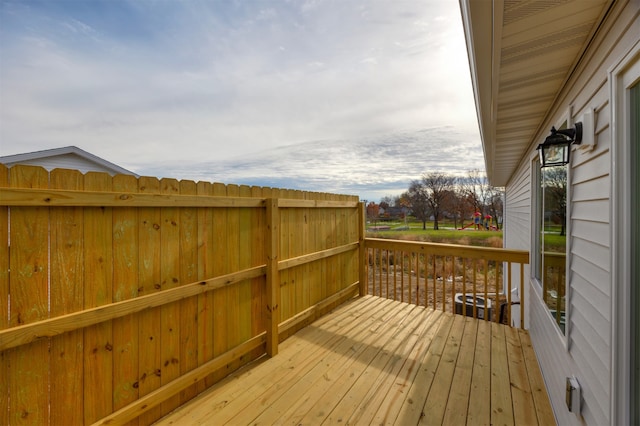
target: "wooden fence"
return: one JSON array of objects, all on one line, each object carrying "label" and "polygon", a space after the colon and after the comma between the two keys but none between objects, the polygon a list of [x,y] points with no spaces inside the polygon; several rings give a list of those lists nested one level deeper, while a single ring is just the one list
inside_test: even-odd
[{"label": "wooden fence", "polygon": [[363,282],[358,266],[363,258],[363,209],[357,197],[155,178],[55,170],[50,173],[36,166],[0,167],[0,419],[0,424],[150,424],[239,367],[264,354],[277,354],[278,341],[358,292]]}]

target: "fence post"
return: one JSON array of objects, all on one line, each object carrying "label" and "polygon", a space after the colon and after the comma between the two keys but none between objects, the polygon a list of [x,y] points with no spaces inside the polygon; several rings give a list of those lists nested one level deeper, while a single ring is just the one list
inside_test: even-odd
[{"label": "fence post", "polygon": [[365,209],[364,202],[359,202],[358,205],[359,231],[359,268],[358,266],[359,274],[359,296],[361,297],[367,295],[367,282],[368,278],[367,273],[367,266],[365,242],[365,237],[366,233],[365,229],[366,225],[365,216]]},{"label": "fence post", "polygon": [[279,227],[280,223],[279,202],[278,198],[268,198],[266,202],[267,236],[266,234],[267,267],[266,276],[266,296],[267,300],[266,309],[266,352],[271,357],[277,355],[279,338],[278,329],[280,317],[279,305],[280,299],[280,289],[278,263],[279,243]]}]

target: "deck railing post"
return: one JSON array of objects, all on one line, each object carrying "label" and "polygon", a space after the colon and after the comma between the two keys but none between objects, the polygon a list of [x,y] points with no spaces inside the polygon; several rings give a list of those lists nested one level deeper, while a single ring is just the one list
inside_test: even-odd
[{"label": "deck railing post", "polygon": [[268,355],[272,357],[277,355],[279,338],[278,330],[280,319],[280,312],[279,308],[280,300],[280,290],[278,265],[279,241],[279,227],[280,223],[279,202],[278,198],[270,198],[266,200],[266,216],[267,220],[266,241],[267,260],[266,277],[266,296],[267,300],[266,307],[266,351]]},{"label": "deck railing post", "polygon": [[365,242],[365,237],[366,233],[365,229],[366,225],[365,216],[365,207],[364,202],[359,202],[358,205],[359,231],[359,264],[358,268],[359,272],[359,296],[361,297],[367,294],[368,281],[367,270],[367,260]]}]

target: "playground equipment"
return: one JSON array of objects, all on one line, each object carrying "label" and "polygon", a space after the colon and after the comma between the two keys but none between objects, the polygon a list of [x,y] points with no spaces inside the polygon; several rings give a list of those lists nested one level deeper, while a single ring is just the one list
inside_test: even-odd
[{"label": "playground equipment", "polygon": [[463,230],[467,228],[475,225],[474,222],[472,222],[467,225],[465,225],[460,228],[457,229],[459,230]]},{"label": "playground equipment", "polygon": [[484,229],[487,230],[498,231],[498,228],[496,224],[494,224],[494,220],[492,216],[488,215],[486,215],[482,221],[481,219],[479,223],[475,223],[475,216],[469,224],[465,225],[464,226],[464,222],[462,227],[458,228],[458,230],[462,230],[479,225]]}]

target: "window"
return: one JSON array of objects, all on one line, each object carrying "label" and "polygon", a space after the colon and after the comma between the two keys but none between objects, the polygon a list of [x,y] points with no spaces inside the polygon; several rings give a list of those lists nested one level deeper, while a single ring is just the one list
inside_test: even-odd
[{"label": "window", "polygon": [[535,162],[538,169],[534,168],[536,187],[536,222],[535,255],[533,270],[534,276],[542,286],[542,298],[551,315],[561,331],[565,334],[566,304],[566,245],[567,223],[567,174],[568,166],[559,166],[539,168],[539,162]]}]

